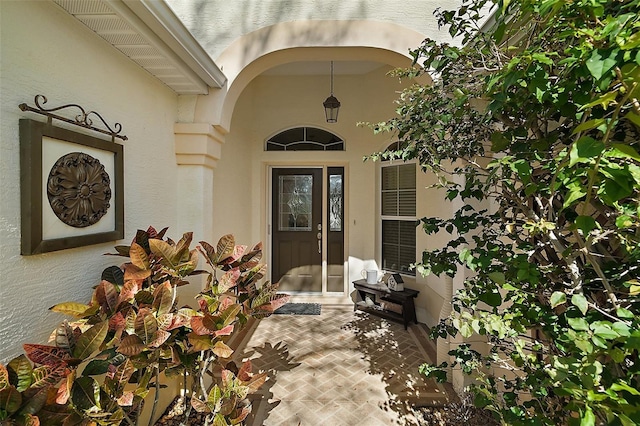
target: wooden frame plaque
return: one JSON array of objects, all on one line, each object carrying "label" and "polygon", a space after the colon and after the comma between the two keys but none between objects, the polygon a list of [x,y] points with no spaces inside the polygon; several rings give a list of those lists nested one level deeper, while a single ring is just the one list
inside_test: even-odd
[{"label": "wooden frame plaque", "polygon": [[19,119],[20,141],[21,221],[21,254],[30,255],[114,241],[124,238],[123,165],[123,146],[117,143],[30,119]]}]

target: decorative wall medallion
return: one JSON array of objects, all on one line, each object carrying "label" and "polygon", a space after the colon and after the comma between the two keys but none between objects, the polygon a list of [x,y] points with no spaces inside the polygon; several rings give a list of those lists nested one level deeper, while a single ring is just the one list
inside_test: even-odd
[{"label": "decorative wall medallion", "polygon": [[50,206],[57,217],[67,225],[78,228],[88,227],[98,222],[107,212],[110,206],[111,195],[110,178],[103,164],[97,159],[87,154],[79,152],[72,152],[59,158],[51,169],[47,182],[47,194]]},{"label": "decorative wall medallion", "polygon": [[52,123],[20,118],[20,180],[21,210],[21,255],[31,255],[116,241],[124,238],[124,153],[122,144],[56,126]]}]

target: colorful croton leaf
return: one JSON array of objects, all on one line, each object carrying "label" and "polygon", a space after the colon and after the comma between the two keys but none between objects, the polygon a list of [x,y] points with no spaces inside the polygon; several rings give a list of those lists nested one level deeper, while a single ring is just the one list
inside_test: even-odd
[{"label": "colorful croton leaf", "polygon": [[[219,424],[240,424],[250,412],[245,396],[266,381],[266,374],[251,375],[250,363],[243,365],[237,377],[228,370],[211,389],[202,388],[203,378],[215,364],[222,365],[234,354],[227,340],[253,317],[262,318],[287,301],[288,296],[276,294],[277,285],[259,283],[266,273],[266,265],[261,264],[262,245],[258,244],[248,251],[247,246],[236,245],[233,235],[222,236],[215,247],[203,241],[196,249],[191,249],[192,233],[185,233],[177,242],[165,237],[166,228],[158,232],[150,226],[146,231],[139,230],[129,246],[116,246],[116,256],[128,257],[128,261],[119,266],[110,266],[102,272],[89,303],[65,302],[53,306],[50,310],[73,318],[61,323],[50,336],[50,345],[24,344],[25,354],[0,367],[0,421],[11,420],[20,424],[101,425],[135,424],[145,399],[153,386],[157,392],[161,390],[162,372],[168,377],[182,374],[194,397],[191,406],[210,411]],[[179,305],[176,288],[187,283],[187,276],[206,274],[207,287],[188,305]],[[199,254],[204,257],[209,270],[197,270]],[[206,395],[201,404],[198,395]]]}]

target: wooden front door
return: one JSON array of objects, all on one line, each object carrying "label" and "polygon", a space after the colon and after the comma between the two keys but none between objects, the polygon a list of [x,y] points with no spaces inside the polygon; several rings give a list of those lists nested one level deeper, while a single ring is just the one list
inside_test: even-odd
[{"label": "wooden front door", "polygon": [[322,267],[322,228],[323,224],[322,205],[323,182],[322,182],[323,168],[277,168],[272,171],[272,282],[280,282],[279,290],[290,292],[321,292],[323,280]]}]

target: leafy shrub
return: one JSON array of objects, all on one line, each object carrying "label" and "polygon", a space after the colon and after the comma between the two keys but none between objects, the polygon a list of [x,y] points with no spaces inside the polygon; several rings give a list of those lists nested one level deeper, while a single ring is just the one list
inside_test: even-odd
[{"label": "leafy shrub", "polygon": [[[451,34],[462,37],[466,45],[457,47],[426,40],[413,54],[417,68],[396,73],[410,77],[428,72],[436,77],[432,86],[416,85],[403,93],[398,102],[397,117],[374,126],[375,131],[394,131],[400,141],[398,150],[374,154],[373,158],[417,159],[422,168],[437,174],[448,200],[461,200],[464,205],[449,219],[424,217],[420,223],[426,234],[447,233],[451,236],[443,248],[425,252],[415,268],[423,274],[454,275],[460,264],[470,270],[463,289],[454,296],[452,315],[435,328],[434,337],[484,335],[489,343],[486,356],[465,343],[451,352],[452,363],[422,368],[425,373],[441,379],[452,364],[474,377],[475,405],[489,409],[505,424],[597,424],[628,425],[640,423],[640,153],[640,5],[639,1],[464,0],[459,9],[438,11],[440,23],[449,27]],[[484,26],[482,21],[489,7],[495,12]]]},{"label": "leafy shrub", "polygon": [[[259,244],[252,248],[236,244],[232,235],[223,236],[215,247],[203,241],[196,249],[190,249],[192,234],[187,232],[177,243],[164,236],[166,228],[159,232],[151,227],[146,231],[139,231],[130,246],[118,246],[116,254],[130,259],[120,267],[114,266],[105,269],[89,303],[65,302],[56,305],[50,309],[75,318],[59,325],[51,336],[50,345],[24,344],[25,353],[0,368],[0,418],[2,424],[45,425],[95,424],[99,425],[136,424],[144,402],[151,388],[155,388],[154,412],[160,386],[160,372],[167,376],[182,375],[194,378],[191,383],[192,407],[208,414],[208,422],[217,425],[240,424],[251,411],[246,396],[259,388],[266,379],[266,373],[252,374],[250,361],[239,367],[225,362],[234,351],[224,342],[251,318],[263,318],[288,301],[287,296],[276,294],[276,286],[269,283],[259,284],[266,271],[266,265],[260,263],[263,247]],[[206,287],[197,297],[198,309],[177,306],[177,287],[187,284],[186,276],[206,274]],[[222,366],[221,379],[208,388],[204,383],[214,362]],[[208,270],[196,270],[200,255],[205,259]]]}]

